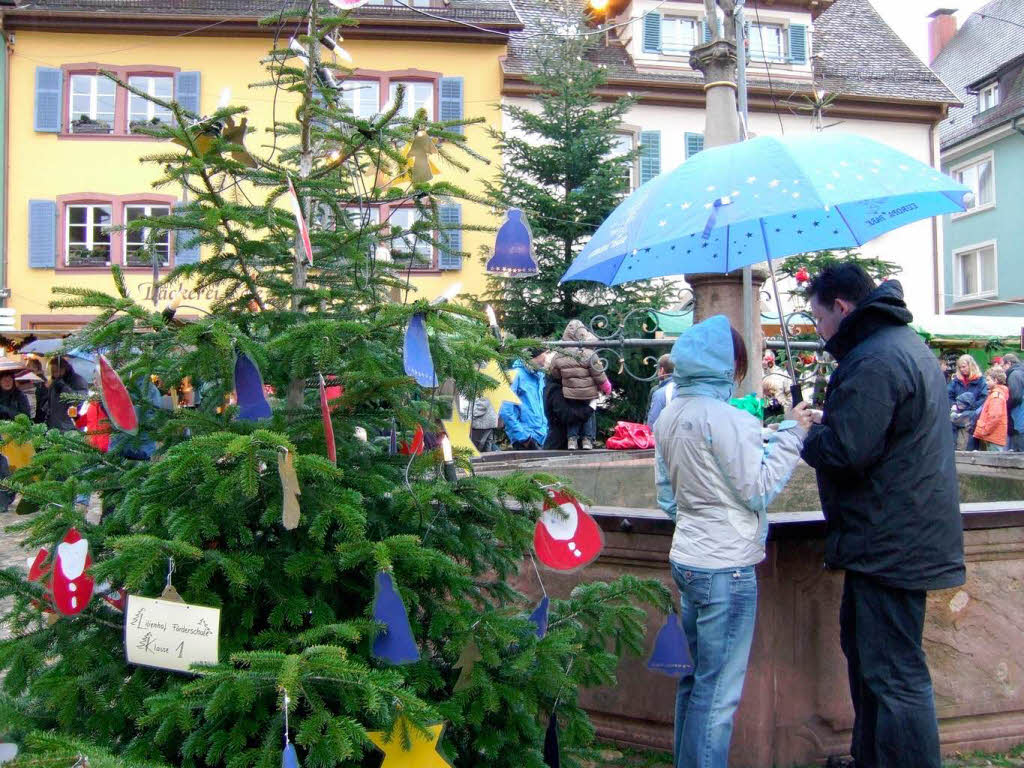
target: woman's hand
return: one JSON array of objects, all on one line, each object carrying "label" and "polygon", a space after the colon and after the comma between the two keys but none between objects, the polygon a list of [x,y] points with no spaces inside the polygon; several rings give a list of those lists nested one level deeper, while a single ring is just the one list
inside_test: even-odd
[{"label": "woman's hand", "polygon": [[785,413],[785,419],[795,421],[803,430],[808,431],[813,423],[812,412],[807,401],[802,401]]},{"label": "woman's hand", "polygon": [[609,395],[612,390],[612,385],[609,379],[605,379],[605,381],[600,385],[600,389],[605,395]]}]

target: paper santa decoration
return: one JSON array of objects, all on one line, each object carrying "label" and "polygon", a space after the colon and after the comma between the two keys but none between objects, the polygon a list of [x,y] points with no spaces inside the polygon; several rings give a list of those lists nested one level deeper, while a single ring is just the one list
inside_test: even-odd
[{"label": "paper santa decoration", "polygon": [[552,569],[565,572],[577,570],[593,562],[603,549],[604,541],[602,531],[578,500],[565,491],[556,491],[550,495],[535,528],[534,547],[539,560],[546,566]]},{"label": "paper santa decoration", "polygon": [[51,585],[55,607],[63,615],[73,615],[82,611],[90,601],[94,587],[94,581],[88,572],[91,562],[88,550],[88,541],[82,538],[76,529],[71,528],[57,547],[51,578]]}]

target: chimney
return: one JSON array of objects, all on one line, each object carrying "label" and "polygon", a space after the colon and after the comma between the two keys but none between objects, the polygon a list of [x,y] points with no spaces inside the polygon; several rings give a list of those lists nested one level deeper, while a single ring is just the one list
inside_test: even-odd
[{"label": "chimney", "polygon": [[957,24],[955,16],[956,9],[940,8],[929,14],[930,21],[929,26],[929,64],[932,64],[943,49],[955,35],[957,31]]}]

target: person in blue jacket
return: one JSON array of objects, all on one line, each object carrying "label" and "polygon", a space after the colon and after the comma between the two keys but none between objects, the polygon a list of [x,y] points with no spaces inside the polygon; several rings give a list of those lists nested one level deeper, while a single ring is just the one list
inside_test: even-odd
[{"label": "person in blue jacket", "polygon": [[[948,385],[947,391],[951,407],[956,405],[957,398],[966,391],[974,396],[975,407],[972,411],[974,422],[978,417],[988,394],[988,388],[979,366],[972,356],[965,354],[958,358],[955,372]],[[973,422],[967,430],[967,439],[966,450],[975,450],[977,446],[973,433]],[[960,428],[953,424],[954,441]]]},{"label": "person in blue jacket", "polygon": [[541,368],[543,352],[528,363],[516,359],[513,365],[515,373],[511,388],[520,400],[520,405],[505,401],[500,408],[499,415],[504,424],[506,434],[514,450],[536,450],[542,446],[547,435],[548,425],[544,410],[544,397],[545,377]]}]

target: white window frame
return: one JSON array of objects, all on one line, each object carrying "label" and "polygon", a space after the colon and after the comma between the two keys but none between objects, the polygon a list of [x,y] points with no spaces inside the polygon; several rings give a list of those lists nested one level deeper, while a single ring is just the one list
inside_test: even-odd
[{"label": "white window frame", "polygon": [[[635,152],[639,146],[639,129],[632,128],[627,126],[620,126],[620,129],[616,131],[616,135],[630,140],[630,147],[629,152]],[[631,192],[639,186],[639,158],[635,156],[631,164],[630,175],[630,182],[629,191]],[[617,157],[614,151],[608,157]]]},{"label": "white window frame", "polygon": [[[998,252],[997,241],[993,239],[952,250],[953,264],[954,302],[959,302],[998,296]],[[978,292],[966,294],[963,291],[962,271],[960,267],[961,258],[973,254],[976,262],[978,281]],[[984,290],[982,284],[981,251],[992,248],[993,270],[993,277],[994,285],[988,290]]]},{"label": "white window frame", "polygon": [[[426,270],[435,268],[436,255],[433,244],[428,240],[418,239],[411,243],[412,235],[410,234],[405,237],[397,237],[389,240],[388,245],[393,262],[404,262],[395,266],[399,268],[407,268],[404,261],[411,260],[413,270]],[[421,218],[419,212],[416,208],[407,206],[395,206],[388,211],[387,224],[399,227],[403,230],[409,230],[414,223]],[[409,213],[411,217],[407,223],[400,223],[395,221],[395,215]]]},{"label": "white window frame", "polygon": [[[99,80],[104,80],[113,90],[114,102],[109,117],[109,121],[110,133],[114,133],[117,114],[117,96],[116,92],[117,86],[110,80],[96,73],[71,72],[70,77],[68,103],[68,131],[74,134],[74,125],[76,118],[82,112],[76,113],[73,108],[76,95],[89,97],[89,107],[88,118],[93,121],[101,121],[98,110],[99,92]],[[90,87],[88,93],[76,92],[75,85],[77,78],[89,78]]]},{"label": "white window frame", "polygon": [[[979,166],[985,162],[989,162],[991,170],[991,200],[983,204],[980,201],[980,188],[976,190],[972,189],[975,195],[973,205],[965,211],[954,213],[951,218],[955,220],[959,219],[994,208],[997,202],[996,197],[996,174],[994,158],[994,152],[990,151],[953,166],[950,170],[950,175],[959,182],[964,171],[974,166]],[[980,183],[980,174],[977,175]]]},{"label": "white window frame", "polygon": [[[755,21],[750,21],[749,25],[748,36],[750,43],[748,50],[752,62],[767,62],[771,64],[788,63],[788,27],[785,23],[765,20],[759,24]],[[779,50],[778,56],[765,56],[763,51],[758,55],[754,49],[754,41],[759,46],[768,41],[766,36],[761,34],[758,28],[767,32],[770,28],[776,30],[778,34]]]},{"label": "white window frame", "polygon": [[[123,266],[147,266],[129,264],[129,246],[137,246],[142,249],[146,247],[151,227],[142,230],[124,231],[122,262]],[[126,203],[123,207],[123,221],[126,226],[129,222],[128,211],[133,208],[143,209],[143,216],[148,217],[163,215],[170,215],[171,206],[165,203]],[[169,266],[171,257],[171,238],[169,230],[162,233],[166,243],[166,256],[161,262],[161,266]],[[141,232],[142,238],[142,243],[129,243],[129,236]],[[163,213],[154,213],[154,209],[162,209]]]},{"label": "white window frame", "polygon": [[998,106],[1000,102],[999,83],[996,81],[982,88],[978,92],[978,113],[983,112]]},{"label": "white window frame", "polygon": [[425,105],[428,120],[434,120],[434,104],[436,97],[435,85],[434,81],[408,80],[398,78],[389,81],[388,94],[389,104],[394,104],[398,84],[406,85],[406,96],[401,109],[397,114],[401,117],[412,118],[417,108],[414,95],[416,87],[425,87],[429,88],[430,95]]},{"label": "white window frame", "polygon": [[[695,15],[681,14],[667,14],[662,17],[661,30],[662,56],[688,56],[692,47],[700,45],[703,39],[703,28],[701,18]],[[693,32],[693,42],[691,46],[674,48],[670,50],[666,41],[666,34],[667,26],[672,23],[679,24],[689,23]]]},{"label": "white window frame", "polygon": [[[73,249],[71,234],[72,227],[86,227],[86,241],[75,241],[75,247],[85,247],[92,252],[99,245],[106,245],[107,249],[106,265],[110,264],[111,260],[113,241],[112,233],[113,217],[113,205],[109,203],[86,203],[70,203],[65,206],[65,225],[64,262],[65,266],[73,268],[79,266],[70,264],[70,255]],[[108,221],[106,225],[107,239],[105,243],[94,240],[95,228],[104,226],[95,222],[95,210],[98,208],[106,209],[108,216]],[[75,209],[87,209],[86,223],[82,224],[73,224],[71,213]]]},{"label": "white window frame", "polygon": [[[378,79],[352,78],[342,82],[343,100],[350,108],[356,117],[364,119],[370,118],[380,113],[380,101],[381,83]],[[373,110],[366,114],[362,114],[362,109],[366,106],[371,106]],[[370,102],[364,105],[364,101]]]},{"label": "white window frame", "polygon": [[[126,108],[127,109],[126,126],[130,133],[132,122],[138,119],[133,116],[133,105],[141,101],[145,109],[145,115],[141,118],[141,122],[149,122],[155,118],[159,117],[162,123],[171,123],[172,111],[163,109],[153,102],[143,99],[129,92]],[[174,96],[174,78],[173,74],[161,75],[151,75],[142,74],[128,76],[128,81],[130,85],[144,91],[150,96],[156,98],[166,98],[157,96],[156,91],[157,80],[166,80],[170,82],[170,94],[167,98],[173,100]],[[144,88],[137,82],[131,81],[147,80]]]}]

